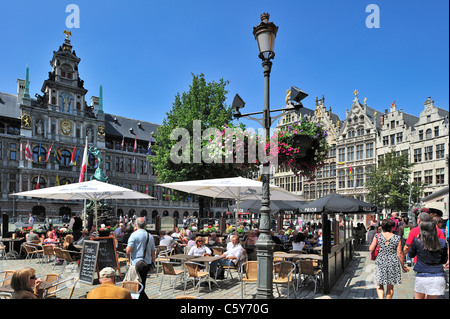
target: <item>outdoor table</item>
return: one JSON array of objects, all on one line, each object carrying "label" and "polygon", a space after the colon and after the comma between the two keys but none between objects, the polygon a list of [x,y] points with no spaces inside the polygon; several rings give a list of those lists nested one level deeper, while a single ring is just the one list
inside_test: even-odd
[{"label": "outdoor table", "polygon": [[292,258],[297,259],[311,259],[319,261],[323,261],[323,256],[315,254],[298,254],[294,257]]},{"label": "outdoor table", "polygon": [[173,254],[175,255],[170,255],[166,257],[172,260],[179,260],[184,261],[196,258],[198,256],[194,256],[185,254]]},{"label": "outdoor table", "polygon": [[[205,271],[210,272],[210,263],[225,258],[221,256],[196,256],[196,258],[192,259],[193,262],[204,263],[207,270]],[[211,281],[217,285],[219,288],[219,286],[215,278],[211,278],[211,276],[209,276],[209,281]]]},{"label": "outdoor table", "polygon": [[22,241],[24,239],[22,238],[14,238],[16,239],[10,238],[2,238],[2,241],[5,242],[9,242],[9,250],[5,257],[11,256],[15,258],[16,260],[19,255],[19,254],[14,248],[14,242]]},{"label": "outdoor table", "polygon": [[302,254],[294,253],[283,253],[281,254],[274,254],[274,257],[277,257],[285,259],[292,258],[294,258]]}]

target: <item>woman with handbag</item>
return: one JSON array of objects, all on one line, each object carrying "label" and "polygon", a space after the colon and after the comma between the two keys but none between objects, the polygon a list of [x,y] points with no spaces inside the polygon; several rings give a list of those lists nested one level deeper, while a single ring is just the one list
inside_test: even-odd
[{"label": "woman with handbag", "polygon": [[[379,299],[387,298],[385,299],[392,299],[394,291],[394,284],[401,284],[401,268],[405,272],[410,271],[404,264],[404,259],[401,244],[400,236],[393,234],[392,230],[395,225],[393,219],[384,219],[381,224],[382,232],[375,235],[369,248],[370,253],[374,252],[378,245],[379,253],[375,260],[375,279],[377,295]],[[386,286],[386,293],[384,290],[384,286]]]}]

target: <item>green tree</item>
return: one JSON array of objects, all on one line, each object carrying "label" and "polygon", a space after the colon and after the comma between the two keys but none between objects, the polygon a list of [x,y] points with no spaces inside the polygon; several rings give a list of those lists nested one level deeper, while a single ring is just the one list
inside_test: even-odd
[{"label": "green tree", "polygon": [[[227,93],[226,86],[229,82],[222,79],[218,82],[207,82],[203,74],[193,75],[189,91],[176,95],[171,110],[166,113],[166,117],[154,136],[155,144],[151,150],[157,155],[149,156],[149,160],[152,164],[157,174],[158,182],[172,182],[202,179],[243,176],[246,172],[241,170],[235,165],[231,163],[209,163],[204,161],[203,157],[199,160],[202,150],[199,146],[208,142],[197,134],[199,126],[202,132],[209,128],[221,128],[225,124],[232,126],[233,117],[231,108],[226,106],[225,102]],[[174,161],[174,150],[183,141],[183,137],[188,143],[186,148],[177,150],[175,154],[185,160],[180,162]],[[186,198],[186,194],[175,194],[174,199]],[[184,132],[185,136],[181,136],[173,132]]]},{"label": "green tree", "polygon": [[414,199],[420,197],[421,185],[415,183],[409,184],[409,179],[411,172],[411,168],[413,164],[409,162],[408,156],[405,152],[398,156],[397,151],[393,150],[385,155],[380,161],[377,167],[373,168],[368,175],[368,180],[365,185],[369,189],[368,200],[374,204],[392,211],[407,211],[409,207],[409,203],[410,185],[412,186],[411,201],[414,201]]}]

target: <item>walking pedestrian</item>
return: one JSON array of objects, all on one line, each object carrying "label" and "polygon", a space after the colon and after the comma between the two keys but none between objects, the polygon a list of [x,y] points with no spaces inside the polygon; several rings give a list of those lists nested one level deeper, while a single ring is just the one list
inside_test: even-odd
[{"label": "walking pedestrian", "polygon": [[435,224],[429,220],[425,222],[421,222],[419,236],[413,240],[409,253],[410,257],[417,257],[417,261],[414,267],[414,271],[416,271],[416,275],[414,291],[414,299],[437,299],[439,295],[444,295],[446,286],[445,276],[443,264],[447,263],[448,259],[448,251],[446,239],[440,239],[437,234],[437,229]]},{"label": "walking pedestrian", "polygon": [[[401,244],[400,236],[394,234],[392,230],[395,225],[395,221],[389,218],[382,221],[381,226],[382,231],[374,237],[369,249],[371,253],[375,250],[378,244],[379,250],[379,254],[375,261],[375,282],[377,286],[376,290],[379,299],[392,299],[394,292],[394,285],[401,283],[401,269],[406,272],[410,270],[404,265],[404,259]],[[386,286],[386,291],[384,290],[384,286]]]},{"label": "walking pedestrian", "polygon": [[380,227],[380,223],[379,222],[376,218],[376,216],[375,214],[371,216],[371,222],[370,220],[368,227],[367,225],[368,234],[367,241],[368,243],[372,243],[374,237],[378,232],[378,228]]},{"label": "walking pedestrian", "polygon": [[[410,232],[414,227],[413,225],[409,223],[409,218],[407,217],[403,217],[403,222],[401,226],[399,228],[399,235],[401,238],[402,246],[402,250],[403,250],[407,240]],[[405,254],[406,262],[408,266],[411,266],[411,261],[412,261],[408,254]]]},{"label": "walking pedestrian", "polygon": [[153,236],[145,230],[146,223],[144,217],[138,217],[136,220],[136,224],[137,230],[132,233],[128,240],[126,251],[127,254],[130,254],[130,261],[131,265],[135,266],[142,280],[143,289],[140,294],[139,299],[149,299],[145,292],[145,287],[147,276],[147,274],[150,269],[152,263],[156,258],[155,248],[155,244]]}]

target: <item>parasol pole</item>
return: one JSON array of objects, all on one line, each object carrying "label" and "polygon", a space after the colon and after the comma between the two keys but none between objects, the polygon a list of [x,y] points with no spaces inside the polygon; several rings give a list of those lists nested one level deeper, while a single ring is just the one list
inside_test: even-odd
[{"label": "parasol pole", "polygon": [[[84,212],[83,216],[84,224],[84,229],[87,229],[86,214],[87,216],[86,199],[84,199]],[[86,168],[86,172],[84,176],[84,180],[86,183],[87,179],[87,165]],[[85,137],[86,141],[85,145],[87,146],[87,136]]]}]

